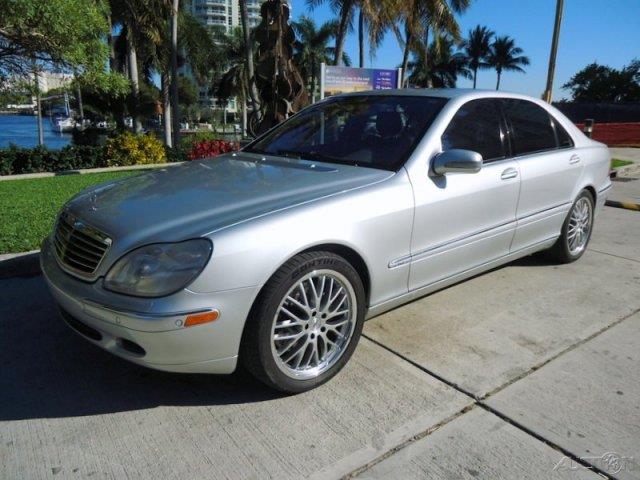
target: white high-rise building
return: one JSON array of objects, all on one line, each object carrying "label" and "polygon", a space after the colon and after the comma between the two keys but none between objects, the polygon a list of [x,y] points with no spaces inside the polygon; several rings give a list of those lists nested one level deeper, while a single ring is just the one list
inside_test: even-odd
[{"label": "white high-rise building", "polygon": [[[213,27],[224,27],[228,30],[241,25],[240,15],[239,0],[192,0],[191,5],[191,10],[194,15],[202,21],[205,25]],[[260,22],[260,7],[263,0],[247,0],[249,23],[252,28]]]}]

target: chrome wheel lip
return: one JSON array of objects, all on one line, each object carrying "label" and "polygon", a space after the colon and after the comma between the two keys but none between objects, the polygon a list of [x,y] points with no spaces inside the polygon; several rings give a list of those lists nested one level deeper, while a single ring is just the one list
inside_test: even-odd
[{"label": "chrome wheel lip", "polygon": [[[329,269],[318,269],[306,274],[295,282],[288,290],[280,302],[272,320],[270,342],[272,356],[279,370],[289,377],[298,380],[306,380],[316,378],[334,366],[343,355],[351,342],[356,325],[358,306],[354,288],[346,277],[337,271]],[[299,347],[305,340],[304,354],[314,341],[316,351],[320,353],[321,338],[325,348],[321,357],[315,357],[312,350],[310,365],[296,368],[289,363],[293,363],[289,357],[292,352],[282,350],[290,346],[281,339],[275,339],[276,331],[288,328],[282,326],[281,314],[292,294],[300,290],[300,285],[310,287],[309,280],[321,278],[333,279],[335,288],[336,283],[344,289],[344,298],[348,306],[344,315],[345,322],[340,324],[339,335],[320,330],[335,318],[338,323],[344,320],[339,317],[334,317],[323,320],[322,315],[332,306],[343,300],[337,298],[328,305],[319,305],[324,308],[312,308],[309,315],[303,319],[302,323],[294,322],[301,326],[299,344],[294,344],[293,350]],[[335,344],[330,349],[325,339],[329,336],[335,340]],[[314,299],[307,299],[307,304],[312,304]],[[298,313],[303,310],[298,306]]]},{"label": "chrome wheel lip", "polygon": [[567,228],[567,247],[571,255],[577,255],[584,251],[589,240],[592,226],[592,219],[593,215],[591,202],[586,198],[582,196],[574,205],[570,213]]}]

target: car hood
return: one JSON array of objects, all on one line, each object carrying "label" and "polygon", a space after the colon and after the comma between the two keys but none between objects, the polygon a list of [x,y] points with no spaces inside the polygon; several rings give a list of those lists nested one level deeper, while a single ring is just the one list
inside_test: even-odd
[{"label": "car hood", "polygon": [[65,208],[88,224],[103,231],[111,237],[117,250],[127,250],[142,243],[161,241],[177,241],[202,235],[271,212],[298,204],[381,181],[393,175],[390,171],[277,157],[264,157],[254,154],[240,152],[209,159],[192,161],[182,165],[163,168],[132,177],[95,186],[83,191],[71,200]]}]

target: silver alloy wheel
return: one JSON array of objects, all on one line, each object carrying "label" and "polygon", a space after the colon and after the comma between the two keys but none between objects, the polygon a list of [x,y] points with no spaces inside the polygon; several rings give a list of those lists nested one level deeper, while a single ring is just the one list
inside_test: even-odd
[{"label": "silver alloy wheel", "polygon": [[570,255],[576,255],[582,252],[585,248],[589,238],[592,222],[592,206],[590,201],[586,198],[582,197],[574,205],[570,214],[567,230],[567,244]]},{"label": "silver alloy wheel", "polygon": [[299,279],[288,291],[282,300],[274,317],[271,333],[271,351],[277,365],[282,372],[292,378],[303,380],[317,377],[335,365],[349,345],[356,324],[357,310],[357,302],[355,292],[350,282],[340,273],[332,270],[324,269],[311,272]]}]

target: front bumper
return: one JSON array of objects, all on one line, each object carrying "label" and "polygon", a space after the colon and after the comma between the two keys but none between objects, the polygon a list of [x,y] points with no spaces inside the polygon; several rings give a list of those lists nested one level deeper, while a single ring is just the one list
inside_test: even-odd
[{"label": "front bumper", "polygon": [[[63,317],[71,327],[89,341],[118,356],[147,367],[165,371],[199,373],[230,373],[235,370],[243,326],[259,287],[252,287],[209,293],[196,293],[185,290],[164,298],[154,299],[135,298],[110,292],[102,288],[102,278],[93,283],[83,282],[65,273],[59,266],[50,248],[49,241],[45,240],[42,247],[40,259],[43,275],[54,298],[63,312]],[[207,311],[217,309],[221,314],[215,322],[189,327],[183,327],[186,316],[191,313]]]}]

